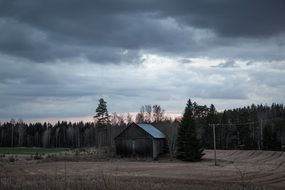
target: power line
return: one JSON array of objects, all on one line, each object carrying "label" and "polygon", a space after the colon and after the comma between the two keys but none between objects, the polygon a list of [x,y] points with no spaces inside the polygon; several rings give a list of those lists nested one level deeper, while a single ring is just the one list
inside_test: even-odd
[{"label": "power line", "polygon": [[241,123],[237,123],[217,124],[209,124],[209,126],[212,126],[213,130],[213,140],[214,154],[214,158],[215,166],[217,166],[217,162],[216,147],[216,126],[236,126],[247,125],[260,124],[260,136],[259,149],[260,151],[263,147],[263,125],[264,121],[269,121],[279,119],[284,120],[285,118],[283,118],[277,117],[279,118],[263,119],[262,119],[258,121],[254,121]]},{"label": "power line", "polygon": [[[285,118],[279,117],[274,117],[276,118],[262,119],[261,119],[257,121],[252,121],[240,123],[215,123],[216,126],[229,126],[236,125],[234,126],[246,125],[259,124],[265,122],[276,120],[285,120]],[[211,123],[210,125],[212,125]]]},{"label": "power line", "polygon": [[260,122],[246,122],[244,123],[226,123],[228,124],[217,123],[214,125],[219,126],[226,126],[239,125],[246,125],[258,123]]}]

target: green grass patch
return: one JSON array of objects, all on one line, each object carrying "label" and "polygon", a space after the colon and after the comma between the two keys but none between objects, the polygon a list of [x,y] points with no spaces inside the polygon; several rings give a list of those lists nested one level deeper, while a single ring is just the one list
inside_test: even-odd
[{"label": "green grass patch", "polygon": [[30,155],[34,155],[35,153],[42,154],[58,153],[61,152],[66,151],[69,149],[63,148],[43,148],[25,147],[13,147],[15,148],[7,147],[0,147],[0,154],[19,154]]}]

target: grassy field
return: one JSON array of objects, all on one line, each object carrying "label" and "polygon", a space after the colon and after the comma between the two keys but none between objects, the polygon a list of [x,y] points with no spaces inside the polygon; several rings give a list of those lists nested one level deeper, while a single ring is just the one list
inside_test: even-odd
[{"label": "grassy field", "polygon": [[49,154],[62,152],[67,150],[69,149],[63,148],[45,148],[27,147],[13,147],[15,148],[7,147],[0,147],[0,154],[6,154],[23,155],[33,155],[37,153],[40,154]]},{"label": "grassy field", "polygon": [[[96,154],[85,153],[88,151],[82,149],[82,153],[76,154],[72,150],[70,154],[57,154],[52,159],[48,158],[40,160],[33,161],[0,162],[0,189],[57,189],[77,189],[81,190],[102,189],[114,189],[159,190],[181,189],[206,190],[211,189],[216,190],[220,189],[225,190],[283,190],[285,185],[285,152],[263,151],[222,150],[217,151],[218,162],[218,166],[214,166],[213,157],[213,151],[205,151],[206,154],[201,162],[188,163],[175,160],[170,162],[169,158],[162,158],[158,161],[148,160],[139,161],[133,158],[132,159],[110,158],[100,160],[96,159]],[[86,159],[90,156],[90,160]]]}]

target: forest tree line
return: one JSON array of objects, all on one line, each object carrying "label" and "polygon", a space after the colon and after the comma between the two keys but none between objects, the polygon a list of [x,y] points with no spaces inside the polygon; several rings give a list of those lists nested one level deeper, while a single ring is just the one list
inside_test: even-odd
[{"label": "forest tree line", "polygon": [[[284,105],[280,104],[272,104],[271,106],[263,105],[254,105],[241,108],[226,110],[220,113],[215,110],[213,106],[210,107],[209,112],[207,119],[204,124],[216,124],[217,148],[222,149],[248,149],[271,150],[279,150],[284,149],[285,141],[285,109]],[[213,137],[211,134],[212,127],[204,127],[204,140],[206,148],[213,148]]]},{"label": "forest tree line", "polygon": [[[136,115],[135,119],[129,114],[125,115],[113,114],[103,116],[107,121],[103,127],[98,121],[90,122],[78,122],[74,123],[63,121],[55,124],[45,123],[26,123],[21,120],[16,121],[13,119],[9,122],[0,123],[0,146],[5,147],[50,147],[54,148],[59,147],[73,148],[109,145],[113,144],[113,138],[128,126],[131,122],[144,123],[151,123],[165,133],[171,143],[171,147],[175,148],[180,119],[179,118],[173,119],[165,116],[165,111],[158,105],[146,105],[141,107],[140,112]],[[281,150],[285,143],[285,108],[282,104],[262,105],[253,105],[241,108],[231,109],[222,112],[218,112],[212,104],[210,107],[193,102],[196,128],[205,148],[209,149],[213,148],[213,137],[212,124],[216,124],[216,140],[218,149],[242,149]]]}]

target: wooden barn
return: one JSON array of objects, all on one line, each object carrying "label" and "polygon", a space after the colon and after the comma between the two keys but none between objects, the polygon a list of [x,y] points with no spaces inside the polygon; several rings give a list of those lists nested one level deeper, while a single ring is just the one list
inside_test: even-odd
[{"label": "wooden barn", "polygon": [[160,154],[164,153],[166,142],[166,136],[159,130],[150,124],[140,124],[132,123],[124,130],[117,136],[114,138],[116,147],[116,152],[118,155],[127,156],[154,157],[152,158],[157,159]]}]

